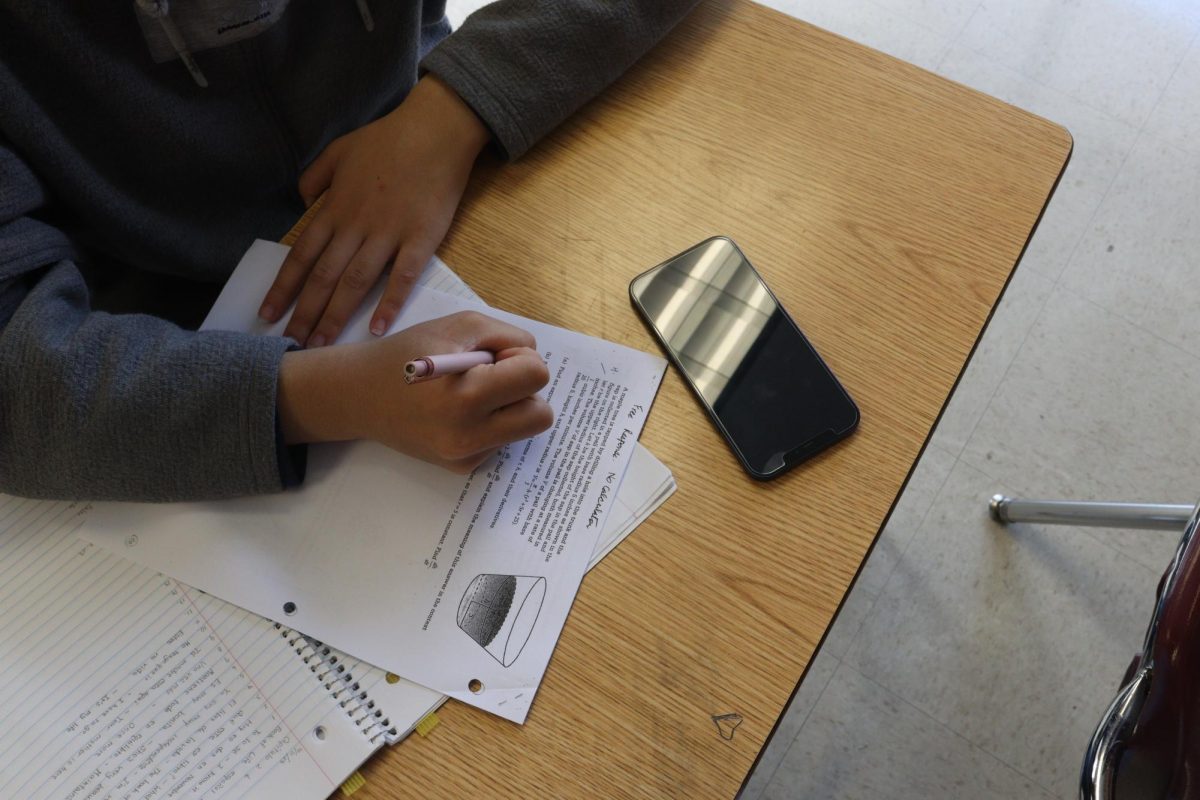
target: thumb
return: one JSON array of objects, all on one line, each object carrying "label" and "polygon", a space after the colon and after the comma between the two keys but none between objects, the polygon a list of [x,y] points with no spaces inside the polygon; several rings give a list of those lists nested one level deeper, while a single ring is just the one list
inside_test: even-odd
[{"label": "thumb", "polygon": [[337,156],[335,150],[336,140],[326,147],[321,153],[302,173],[298,182],[298,190],[306,206],[310,207],[330,185],[337,165]]}]

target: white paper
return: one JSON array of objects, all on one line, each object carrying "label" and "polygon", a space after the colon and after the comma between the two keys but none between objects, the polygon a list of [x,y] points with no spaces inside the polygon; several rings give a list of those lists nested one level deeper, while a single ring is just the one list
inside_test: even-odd
[{"label": "white paper", "polygon": [[[602,533],[598,539],[588,564],[589,572],[676,490],[676,484],[670,471],[647,450],[640,445],[635,451]],[[338,650],[332,650],[332,656],[345,667],[347,680],[360,684],[362,688],[386,713],[389,732],[384,738],[387,743],[393,744],[405,738],[422,718],[439,707],[448,697],[402,678],[391,677],[383,670]]]},{"label": "white paper", "polygon": [[[589,570],[610,552],[676,490],[676,483],[670,470],[639,442],[636,446],[628,468],[603,531],[596,544],[589,566]],[[477,293],[439,258],[435,256],[427,266],[419,281],[421,285],[460,297],[482,302]]]},{"label": "white paper", "polygon": [[[604,529],[596,544],[589,566],[589,570],[597,564],[676,491],[676,483],[670,470],[639,442],[636,446],[624,479],[618,492]],[[476,292],[439,258],[435,256],[427,266],[419,281],[421,285],[460,297],[483,302]]]},{"label": "white paper", "polygon": [[[636,448],[601,535],[598,539],[588,565],[589,572],[675,491],[676,485],[671,471],[640,443]],[[392,730],[385,738],[390,745],[404,739],[419,721],[447,700],[447,696],[413,683],[340,651],[332,650],[332,654],[346,669],[345,675],[360,685],[385,713]],[[442,261],[435,256],[422,274],[418,284],[457,296],[481,302],[481,298]]]},{"label": "white paper", "polygon": [[6,724],[0,727],[0,798],[44,798],[185,796],[320,799],[326,797],[378,747],[364,736],[274,624],[76,538],[82,508],[73,504],[29,500],[0,495],[0,686],[0,702]]},{"label": "white paper", "polygon": [[[552,385],[544,392],[556,413],[555,427],[538,437],[506,447],[466,479],[369,442],[311,447],[306,483],[299,491],[206,504],[100,504],[82,534],[125,555],[425,686],[513,720],[523,722],[609,512],[665,367],[661,358],[481,306],[435,291],[415,289],[393,330],[471,307],[532,331],[549,366]],[[287,250],[261,241],[248,252],[214,308],[206,327],[247,329]],[[373,296],[350,321],[340,341],[365,340]],[[255,321],[249,327],[259,334],[282,331],[285,321],[272,326]]]},{"label": "white paper", "polygon": [[609,553],[676,490],[676,484],[671,472],[644,447],[639,447],[635,451],[605,529],[597,543],[593,555],[593,564],[597,563]]}]

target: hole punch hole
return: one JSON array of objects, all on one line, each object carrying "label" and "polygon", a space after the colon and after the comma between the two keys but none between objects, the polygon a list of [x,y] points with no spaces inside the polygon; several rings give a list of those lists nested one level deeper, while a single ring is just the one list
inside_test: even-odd
[{"label": "hole punch hole", "polygon": [[319,725],[314,729],[313,733],[316,739],[324,741],[326,737],[326,729],[322,726]]},{"label": "hole punch hole", "polygon": [[481,681],[477,679],[471,679],[468,684],[468,689],[474,694],[478,694],[482,692],[484,687]]},{"label": "hole punch hole", "polygon": [[297,606],[294,602],[288,601],[283,604],[283,610],[285,614],[290,616],[294,614],[297,610]]}]

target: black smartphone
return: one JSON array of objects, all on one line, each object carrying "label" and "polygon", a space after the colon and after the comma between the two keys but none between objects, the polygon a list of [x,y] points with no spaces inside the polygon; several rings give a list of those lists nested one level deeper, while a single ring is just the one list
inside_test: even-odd
[{"label": "black smartphone", "polygon": [[859,409],[735,243],[720,235],[704,241],[636,277],[629,286],[632,301],[675,363],[749,474],[760,481],[773,478],[850,434],[859,422]]}]

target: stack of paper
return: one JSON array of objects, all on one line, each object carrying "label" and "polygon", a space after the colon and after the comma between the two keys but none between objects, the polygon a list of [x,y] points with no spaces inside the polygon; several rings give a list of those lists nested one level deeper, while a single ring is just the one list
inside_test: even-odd
[{"label": "stack of paper", "polygon": [[[205,504],[104,504],[89,520],[83,535],[136,561],[310,635],[422,685],[519,722],[525,718],[583,575],[595,552],[607,552],[674,489],[669,472],[635,444],[666,365],[662,358],[483,307],[488,313],[534,332],[552,376],[545,393],[556,413],[554,428],[538,437],[509,445],[465,479],[367,441],[312,448],[306,486],[299,492]],[[255,319],[256,306],[287,252],[277,245],[259,241],[245,257],[211,314],[208,326],[278,334]],[[478,305],[459,297],[426,288],[415,290],[395,329]],[[370,298],[341,339],[366,338],[366,321],[376,298]],[[431,276],[440,289],[457,282],[449,270],[435,266]]]},{"label": "stack of paper", "polygon": [[[402,739],[421,719],[447,699],[445,695],[403,679],[300,634],[76,539],[76,529],[96,511],[87,505],[25,500],[0,495],[0,571],[21,585],[0,599],[8,645],[0,660],[9,698],[23,724],[9,732],[10,746],[25,754],[0,765],[0,796],[202,793],[217,800],[230,796],[325,797],[380,745]],[[671,473],[643,448],[626,449],[627,466],[593,546],[587,567],[593,566],[675,489]],[[155,534],[135,510],[124,537],[109,546],[122,556],[133,555],[140,537]],[[333,563],[323,577],[338,592],[356,597],[355,573]],[[438,261],[425,277],[460,294],[469,291]],[[208,548],[221,531],[193,530],[190,544]],[[289,553],[268,547],[266,555],[287,570]],[[269,531],[274,547],[289,540],[285,526]],[[386,612],[395,599],[384,592],[370,599]],[[513,589],[530,588],[529,577],[512,577]],[[375,634],[386,638],[394,632],[382,625]],[[320,551],[322,541],[299,541]],[[252,565],[261,554],[243,552]],[[353,537],[358,530],[330,531]]]},{"label": "stack of paper", "polygon": [[640,444],[635,450],[605,530],[598,541],[593,554],[593,565],[602,559],[676,491],[676,483],[671,471]]},{"label": "stack of paper", "polygon": [[[598,540],[588,567],[589,571],[597,564],[674,493],[676,485],[672,472],[644,448],[639,447],[635,452],[603,532]],[[389,745],[405,738],[422,718],[442,705],[449,697],[401,678],[335,649],[325,647],[321,642],[310,639],[313,650],[326,650],[336,663],[342,665],[348,678],[368,688],[370,696],[386,709],[391,727],[385,738]]]}]

